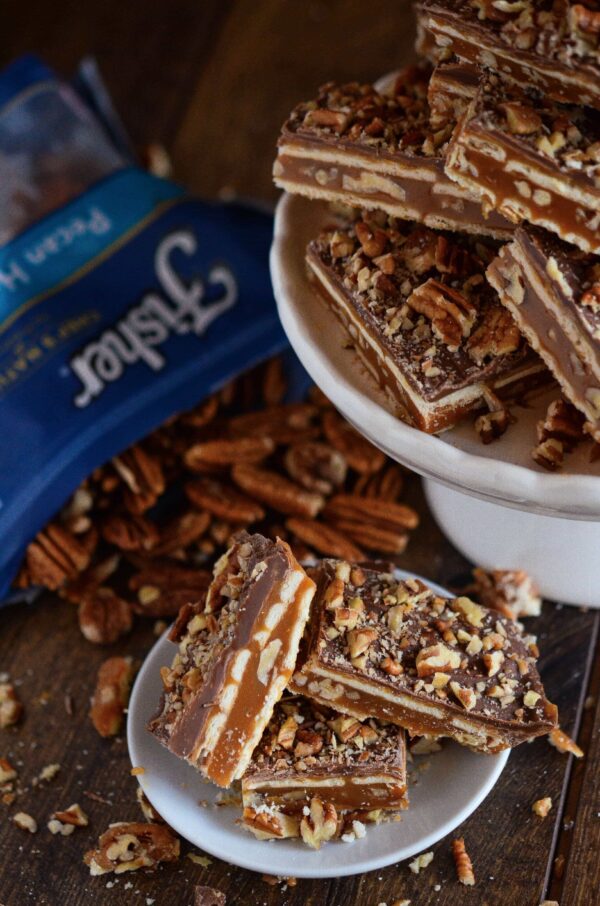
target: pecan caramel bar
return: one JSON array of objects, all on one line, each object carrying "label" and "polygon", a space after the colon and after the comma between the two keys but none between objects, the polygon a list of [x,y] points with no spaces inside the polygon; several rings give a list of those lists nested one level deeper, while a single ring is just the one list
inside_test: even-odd
[{"label": "pecan caramel bar", "polygon": [[544,100],[535,93],[527,92],[509,94],[498,76],[487,75],[482,78],[478,92],[454,133],[447,150],[446,173],[464,188],[480,195],[484,205],[500,211],[516,223],[525,220],[543,227],[586,251],[600,252],[600,112],[580,107],[568,107]]},{"label": "pecan caramel bar", "polygon": [[327,231],[308,245],[307,261],[318,288],[347,333],[361,361],[405,419],[430,434],[449,428],[468,412],[481,407],[490,389],[501,396],[514,395],[548,375],[539,359],[532,354],[484,277],[486,263],[495,254],[496,245],[488,246],[469,237],[433,231],[419,225],[386,219],[384,215],[364,213],[363,218],[348,226]]},{"label": "pecan caramel bar", "polygon": [[218,560],[204,605],[186,607],[176,622],[171,638],[180,645],[171,667],[163,670],[164,693],[159,712],[149,725],[149,730],[172,752],[188,761],[210,780],[225,788],[241,777],[294,668],[298,647],[307,618],[315,586],[295,560],[288,545],[281,541],[273,542],[261,536],[241,533],[227,553]]},{"label": "pecan caramel bar", "polygon": [[521,637],[516,623],[463,597],[452,599],[440,597],[419,580],[400,581],[391,574],[342,561],[324,560],[317,573],[317,594],[300,664],[291,681],[289,688],[360,719],[370,716],[400,724],[412,735],[447,736],[479,752],[494,753],[549,732],[556,726],[557,708],[547,700],[535,664],[537,649],[533,640]]},{"label": "pecan caramel bar", "polygon": [[517,85],[531,84],[541,92],[563,103],[586,104],[600,109],[600,13],[597,2],[575,3],[568,0],[522,0],[513,3],[501,0],[419,0],[417,7],[420,51],[435,60],[446,59],[453,54],[463,60],[490,68]]},{"label": "pecan caramel bar", "polygon": [[366,208],[383,210],[395,216],[422,222],[433,228],[459,229],[467,232],[504,237],[510,236],[511,226],[505,218],[494,212],[484,217],[478,197],[456,185],[444,172],[443,157],[454,123],[448,122],[433,129],[429,122],[428,88],[430,69],[409,67],[398,76],[389,93],[381,93],[373,86],[355,82],[343,85],[329,83],[323,86],[315,99],[297,106],[283,127],[274,168],[275,183],[289,192]]},{"label": "pecan caramel bar", "polygon": [[514,241],[502,248],[499,255],[488,269],[488,279],[496,288],[503,303],[512,314],[519,328],[546,363],[560,384],[566,397],[587,419],[586,429],[600,442],[600,258],[573,248],[540,229],[523,227],[516,230]]},{"label": "pecan caramel bar", "polygon": [[312,797],[317,796],[334,807],[338,815],[349,812],[362,820],[377,821],[381,812],[395,812],[407,806],[406,759],[404,731],[396,725],[372,720],[361,721],[300,696],[289,696],[279,702],[242,780],[244,824],[260,837],[299,836],[302,816]]}]

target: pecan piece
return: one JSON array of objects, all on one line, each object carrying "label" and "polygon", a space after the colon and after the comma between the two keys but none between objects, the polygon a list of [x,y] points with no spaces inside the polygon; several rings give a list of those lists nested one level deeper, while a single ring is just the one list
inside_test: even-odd
[{"label": "pecan piece", "polygon": [[577,758],[581,758],[585,755],[583,751],[561,728],[556,728],[550,732],[548,739],[549,743],[554,747],[562,754],[572,754]]},{"label": "pecan piece", "polygon": [[510,132],[519,135],[526,135],[535,133],[539,131],[542,125],[542,119],[531,106],[512,101],[499,104],[498,108],[505,117]]},{"label": "pecan piece", "polygon": [[236,463],[259,463],[273,452],[274,442],[268,437],[253,437],[230,439],[222,438],[197,444],[189,448],[184,455],[185,465],[192,471],[201,470],[206,466],[227,466]]},{"label": "pecan piece", "polygon": [[128,515],[113,514],[107,517],[102,525],[101,532],[105,540],[119,549],[128,551],[151,550],[159,541],[159,532],[155,524],[145,516],[132,514]]},{"label": "pecan piece", "polygon": [[392,463],[374,475],[360,475],[354,486],[354,494],[362,497],[379,499],[394,503],[402,491],[404,484],[404,479],[402,470],[396,463]]},{"label": "pecan piece", "polygon": [[138,444],[131,447],[119,456],[113,458],[112,464],[122,480],[126,484],[128,491],[124,497],[125,506],[133,513],[140,514],[154,505],[165,489],[165,479],[159,459],[145,450]]},{"label": "pecan piece", "polygon": [[347,535],[360,546],[373,551],[390,554],[401,554],[405,549],[409,539],[408,533],[404,531],[362,522],[357,519],[334,518],[333,523],[336,530],[343,535]]},{"label": "pecan piece", "polygon": [[147,798],[141,786],[138,786],[136,792],[136,799],[147,822],[165,824],[164,820]]},{"label": "pecan piece", "polygon": [[298,826],[297,819],[282,812],[273,813],[261,812],[257,812],[253,807],[247,807],[243,809],[242,822],[260,839],[298,837]]},{"label": "pecan piece", "polygon": [[345,494],[337,494],[327,502],[324,512],[325,518],[338,519],[349,519],[368,522],[374,525],[398,530],[413,529],[417,527],[419,520],[418,514],[409,506],[377,499],[369,499],[355,495]]},{"label": "pecan piece", "polygon": [[154,824],[120,822],[111,826],[100,836],[98,849],[88,851],[84,857],[84,861],[89,866],[91,875],[100,875],[110,872],[121,873],[146,867],[153,867],[162,862],[172,862],[178,860],[180,853],[180,841],[166,825]]},{"label": "pecan piece", "polygon": [[473,573],[474,581],[473,592],[483,606],[501,613],[511,619],[516,619],[529,616],[538,616],[541,612],[541,599],[539,590],[529,575],[524,570],[495,570],[487,571],[481,568],[474,568]]},{"label": "pecan piece", "polygon": [[559,398],[549,404],[544,420],[539,422],[537,426],[538,443],[542,443],[550,438],[560,441],[565,452],[571,452],[576,445],[584,439],[584,416],[572,405],[563,399]]},{"label": "pecan piece", "polygon": [[74,604],[80,604],[85,597],[95,592],[117,569],[121,559],[119,554],[114,554],[104,559],[92,564],[74,579],[66,582],[59,591],[61,597]]},{"label": "pecan piece", "polygon": [[80,630],[87,640],[96,644],[110,644],[131,630],[133,621],[130,604],[120,597],[111,589],[107,587],[100,587],[83,598],[78,609],[78,618]]},{"label": "pecan piece", "polygon": [[23,713],[23,706],[18,697],[14,686],[9,682],[0,683],[0,729],[16,724],[21,718]]},{"label": "pecan piece", "polygon": [[307,519],[291,518],[286,521],[286,528],[303,542],[321,554],[351,561],[361,560],[364,556],[362,550],[343,535],[330,526]]},{"label": "pecan piece", "polygon": [[370,258],[376,258],[382,255],[387,244],[387,234],[383,230],[359,220],[355,225],[355,232],[364,253]]},{"label": "pecan piece", "polygon": [[273,509],[287,514],[294,515],[313,517],[321,510],[325,502],[323,497],[319,494],[307,491],[272,470],[263,469],[249,464],[238,464],[233,467],[232,472],[233,479],[245,492]]},{"label": "pecan piece", "polygon": [[482,443],[487,445],[500,438],[507,430],[511,421],[510,413],[508,409],[502,408],[481,415],[476,418],[474,425],[476,431]]},{"label": "pecan piece", "polygon": [[510,313],[505,308],[491,307],[484,314],[481,324],[468,339],[466,348],[469,355],[480,367],[487,358],[506,355],[519,349],[521,342],[521,335]]},{"label": "pecan piece", "polygon": [[303,841],[312,848],[319,849],[322,844],[330,840],[335,836],[338,826],[338,816],[335,808],[331,803],[323,802],[319,797],[313,797],[310,802],[309,815],[304,815],[300,823],[300,833]]},{"label": "pecan piece", "polygon": [[182,423],[197,428],[203,427],[210,423],[216,416],[219,406],[219,400],[218,396],[214,395],[209,397],[190,411],[184,414],[181,418]]},{"label": "pecan piece", "polygon": [[561,466],[564,459],[564,448],[563,443],[559,440],[551,437],[535,446],[531,453],[532,458],[537,464],[550,471],[557,471]]},{"label": "pecan piece", "polygon": [[477,309],[469,299],[461,293],[437,280],[430,278],[424,283],[414,289],[406,301],[409,306],[430,320],[434,334],[446,345],[451,348],[456,348],[460,346],[462,339],[469,336],[477,316]]},{"label": "pecan piece", "polygon": [[186,484],[185,491],[188,498],[196,506],[205,510],[220,519],[226,520],[239,525],[248,525],[265,517],[265,511],[256,501],[240,493],[228,483],[212,478],[205,477]]},{"label": "pecan piece", "polygon": [[426,677],[434,674],[438,672],[451,672],[459,668],[461,663],[461,656],[459,652],[441,643],[436,644],[436,645],[424,648],[417,654],[416,661],[417,675],[420,677]]},{"label": "pecan piece", "polygon": [[472,863],[465,846],[463,837],[452,840],[452,852],[455,863],[458,881],[465,886],[473,886],[475,883],[475,878]]},{"label": "pecan piece", "polygon": [[63,811],[57,811],[52,814],[51,820],[55,820],[64,825],[70,825],[77,827],[87,826],[89,822],[88,816],[86,814],[76,802]]},{"label": "pecan piece", "polygon": [[210,515],[205,512],[198,512],[193,509],[178,516],[170,522],[161,530],[158,543],[152,549],[152,556],[162,556],[172,554],[187,547],[204,535],[210,524]]},{"label": "pecan piece", "polygon": [[385,463],[385,455],[356,431],[340,416],[332,410],[326,410],[323,414],[322,422],[324,433],[331,446],[341,453],[349,466],[362,474],[371,474],[379,471]]},{"label": "pecan piece", "polygon": [[284,405],[274,406],[265,410],[244,414],[231,419],[229,423],[229,429],[235,437],[253,437],[268,438],[276,444],[287,444],[317,438],[320,429],[313,423],[318,413],[318,407],[310,403],[294,403]]},{"label": "pecan piece", "polygon": [[108,737],[116,735],[120,730],[125,709],[128,704],[130,689],[136,670],[132,657],[114,657],[108,659],[101,664],[98,673],[95,691],[91,702],[90,717],[95,728],[102,737]]},{"label": "pecan piece", "polygon": [[334,489],[344,483],[347,469],[346,460],[342,454],[329,445],[321,442],[308,441],[290,446],[286,451],[284,457],[284,464],[291,478],[308,490],[327,495],[332,493]]},{"label": "pecan piece", "polygon": [[26,556],[27,567],[29,574],[30,583],[42,585],[51,590],[56,590],[68,579],[73,578],[79,573],[86,569],[90,560],[90,553],[82,542],[74,535],[61,526],[55,523],[50,523],[28,546]]}]

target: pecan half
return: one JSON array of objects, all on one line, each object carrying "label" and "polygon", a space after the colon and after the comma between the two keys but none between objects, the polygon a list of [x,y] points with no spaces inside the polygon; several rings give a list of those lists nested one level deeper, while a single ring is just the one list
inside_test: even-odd
[{"label": "pecan half", "polygon": [[402,491],[404,484],[404,478],[402,470],[397,464],[393,463],[373,475],[360,475],[354,486],[354,494],[363,497],[381,499],[390,502],[395,502]]},{"label": "pecan half", "polygon": [[113,458],[112,463],[128,490],[124,498],[126,507],[133,513],[140,514],[154,505],[165,489],[165,479],[159,459],[145,450],[140,444],[131,447],[119,456]]},{"label": "pecan half", "polygon": [[78,827],[86,826],[90,823],[88,817],[86,814],[81,808],[78,803],[74,803],[65,810],[57,811],[52,814],[51,818],[58,821],[62,824],[66,825],[70,825]]},{"label": "pecan half", "polygon": [[456,290],[430,277],[426,282],[415,288],[406,301],[409,306],[430,320],[434,334],[446,345],[451,348],[456,348],[460,346],[462,339],[469,336],[477,316],[477,309],[469,299]]},{"label": "pecan half", "polygon": [[265,517],[265,511],[255,500],[242,494],[228,483],[211,477],[207,477],[185,484],[186,495],[193,504],[219,518],[241,525],[248,525]]},{"label": "pecan half", "polygon": [[136,667],[131,657],[112,657],[103,662],[99,668],[95,690],[92,700],[90,712],[90,717],[95,728],[102,737],[108,737],[116,735],[121,727],[125,708],[127,707],[131,685],[136,671]]},{"label": "pecan half", "polygon": [[114,514],[106,517],[101,528],[101,532],[105,540],[121,550],[131,551],[150,550],[158,543],[160,536],[156,525],[149,519],[142,515],[124,515]]},{"label": "pecan half", "polygon": [[321,495],[307,491],[272,470],[263,469],[249,464],[238,464],[233,467],[232,476],[234,480],[245,492],[273,509],[287,514],[314,517],[322,508],[325,501]]},{"label": "pecan half", "polygon": [[418,514],[409,506],[375,498],[365,498],[357,495],[339,494],[334,496],[328,501],[324,510],[324,518],[339,519],[354,519],[372,523],[376,526],[402,530],[416,528],[419,522]]},{"label": "pecan half", "polygon": [[232,435],[239,437],[253,437],[268,438],[276,444],[292,443],[316,438],[320,432],[315,423],[315,419],[318,413],[318,407],[310,403],[293,403],[279,406],[274,406],[264,410],[241,415],[230,420],[229,429]]},{"label": "pecan half", "polygon": [[166,825],[154,824],[120,822],[111,826],[100,836],[98,848],[87,852],[84,857],[84,861],[89,866],[91,875],[100,875],[110,872],[121,873],[146,867],[153,867],[162,862],[172,862],[178,860],[180,853],[180,841]]},{"label": "pecan half", "polygon": [[55,523],[50,523],[28,546],[26,556],[27,567],[31,584],[39,584],[56,591],[67,579],[73,578],[88,567],[90,559],[90,553],[82,542],[74,535],[61,526]]},{"label": "pecan half", "polygon": [[210,515],[205,512],[198,512],[190,509],[169,522],[160,532],[159,542],[151,549],[152,556],[165,556],[184,549],[204,535],[210,524]]},{"label": "pecan half", "polygon": [[291,478],[308,490],[327,495],[332,493],[335,488],[343,484],[346,477],[347,467],[345,458],[340,452],[329,445],[321,442],[309,441],[290,446],[286,451],[284,457],[284,464]]},{"label": "pecan half", "polygon": [[227,466],[236,463],[255,463],[260,462],[273,452],[274,444],[270,437],[243,437],[232,439],[223,438],[194,445],[188,449],[184,456],[185,465],[192,471],[199,470],[206,466]]},{"label": "pecan half", "polygon": [[300,825],[300,833],[303,841],[312,848],[320,849],[321,845],[334,837],[338,827],[338,816],[335,808],[331,803],[323,802],[319,797],[313,797],[310,802],[309,814],[303,816]]},{"label": "pecan half", "polygon": [[79,626],[82,633],[87,640],[96,644],[110,644],[131,630],[133,621],[130,604],[120,597],[110,587],[99,587],[89,594],[81,601],[78,611]]},{"label": "pecan half", "polygon": [[467,341],[467,352],[477,365],[481,366],[486,359],[508,354],[517,350],[521,344],[521,335],[510,313],[506,309],[498,307],[490,307],[484,314],[481,323]]},{"label": "pecan half", "polygon": [[385,455],[370,443],[332,409],[323,413],[322,423],[324,433],[331,446],[341,453],[348,465],[356,471],[362,474],[371,474],[379,471],[385,463]]},{"label": "pecan half", "polygon": [[404,551],[409,539],[408,532],[379,526],[371,523],[366,523],[356,520],[336,517],[333,521],[334,527],[343,535],[347,535],[360,546],[369,550],[390,554],[399,554]]},{"label": "pecan half", "polygon": [[[286,528],[301,541],[321,554],[351,561],[361,560],[364,556],[363,551],[340,533],[330,526],[312,520],[296,518],[286,519]],[[293,550],[297,549],[292,543]]]}]

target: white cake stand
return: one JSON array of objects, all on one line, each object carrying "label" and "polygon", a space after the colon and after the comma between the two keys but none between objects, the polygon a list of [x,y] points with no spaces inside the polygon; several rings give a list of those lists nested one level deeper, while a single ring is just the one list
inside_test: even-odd
[{"label": "white cake stand", "polygon": [[546,598],[600,608],[600,461],[590,464],[588,443],[567,457],[564,469],[558,474],[548,473],[531,462],[530,451],[535,442],[535,427],[556,391],[539,396],[529,407],[514,409],[517,421],[502,439],[488,446],[482,445],[469,421],[438,437],[426,435],[399,420],[352,350],[345,347],[345,336],[336,319],[310,286],[304,261],[305,246],[333,218],[326,205],[284,194],[277,208],[271,259],[271,275],[281,320],[293,349],[314,381],[352,424],[378,448],[424,477],[427,498],[437,521],[456,547],[473,562],[488,568],[523,568],[532,574]]}]

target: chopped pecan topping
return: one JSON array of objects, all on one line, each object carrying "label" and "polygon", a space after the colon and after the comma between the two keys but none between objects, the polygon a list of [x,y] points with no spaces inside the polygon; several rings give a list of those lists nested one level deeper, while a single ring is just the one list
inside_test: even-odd
[{"label": "chopped pecan topping", "polygon": [[495,307],[487,310],[484,315],[482,322],[469,338],[467,342],[467,350],[469,354],[478,365],[482,365],[486,359],[508,354],[517,350],[521,344],[521,335],[510,313],[504,308]]},{"label": "chopped pecan topping", "polygon": [[364,557],[362,550],[345,536],[330,526],[307,519],[291,518],[286,521],[286,527],[299,539],[322,554],[350,560],[360,560]]},{"label": "chopped pecan topping", "polygon": [[583,750],[560,728],[556,728],[551,731],[548,737],[548,742],[558,750],[562,754],[572,754],[577,758],[582,758],[584,754]]},{"label": "chopped pecan topping", "polygon": [[469,336],[477,315],[477,309],[466,296],[435,279],[430,277],[426,282],[415,288],[406,300],[408,305],[416,311],[424,315],[431,321],[434,334],[450,348],[458,348],[463,338]]}]

